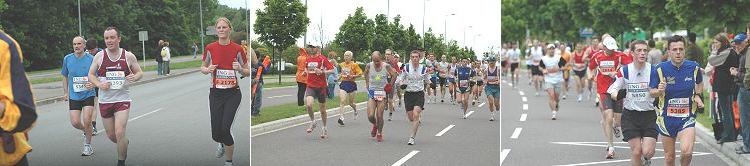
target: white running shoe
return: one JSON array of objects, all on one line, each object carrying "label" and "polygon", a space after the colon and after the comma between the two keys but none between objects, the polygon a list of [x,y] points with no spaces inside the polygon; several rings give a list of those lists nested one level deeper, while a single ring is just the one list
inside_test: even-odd
[{"label": "white running shoe", "polygon": [[233,166],[233,163],[231,162],[225,162],[224,166]]},{"label": "white running shoe", "polygon": [[615,152],[615,148],[612,146],[611,146],[607,148],[607,152],[606,159],[613,159],[614,157]]},{"label": "white running shoe", "polygon": [[217,145],[216,158],[220,158],[224,156],[225,152],[225,148],[224,148],[223,144],[219,143],[218,147]]},{"label": "white running shoe", "polygon": [[567,95],[564,94],[562,97],[563,100],[566,100],[567,96]]},{"label": "white running shoe", "polygon": [[408,143],[406,144],[410,145],[414,145],[415,143],[415,139],[412,137],[410,137]]},{"label": "white running shoe", "polygon": [[579,102],[579,104],[582,100],[582,95],[578,95],[577,102]]},{"label": "white running shoe", "polygon": [[82,152],[82,156],[91,156],[93,153],[93,149],[91,145],[89,144],[84,144]]},{"label": "white running shoe", "polygon": [[557,112],[558,111],[553,111],[552,114],[552,120],[557,120],[556,116]]}]

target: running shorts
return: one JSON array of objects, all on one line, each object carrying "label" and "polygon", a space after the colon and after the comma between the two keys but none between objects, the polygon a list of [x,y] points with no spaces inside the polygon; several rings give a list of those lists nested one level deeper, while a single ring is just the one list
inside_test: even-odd
[{"label": "running shorts", "polygon": [[519,63],[511,63],[510,68],[511,66],[511,72],[513,72],[519,67]]},{"label": "running shorts", "polygon": [[500,89],[499,85],[493,85],[487,84],[489,85],[485,86],[485,91],[487,96],[492,96],[496,98],[498,98],[500,95]]},{"label": "running shorts", "polygon": [[628,142],[631,138],[650,137],[657,139],[656,118],[657,118],[656,114],[654,110],[646,111],[641,111],[627,110],[623,111],[621,124],[623,137],[623,141]]},{"label": "running shorts", "polygon": [[132,102],[126,101],[122,102],[110,103],[99,103],[99,109],[102,118],[109,118],[113,117],[115,112],[129,110],[131,103]]},{"label": "running shorts", "polygon": [[319,103],[325,103],[328,91],[327,93],[327,88],[325,87],[307,87],[305,93],[305,97],[310,96],[317,99]]},{"label": "running shorts", "polygon": [[94,96],[92,96],[81,100],[69,100],[69,110],[81,110],[86,106],[94,106]]},{"label": "running shorts", "polygon": [[347,92],[347,93],[351,93],[357,90],[357,84],[353,81],[342,81],[339,86],[341,90],[343,90]]},{"label": "running shorts", "polygon": [[661,116],[657,116],[656,123],[658,127],[660,135],[667,136],[672,138],[676,138],[678,133],[685,129],[696,126],[695,125],[695,117],[691,116],[687,118],[673,117],[671,117],[664,115]]},{"label": "running shorts", "polygon": [[404,94],[404,98],[405,110],[408,111],[413,111],[414,107],[417,106],[418,106],[424,110],[424,103],[425,99],[423,90],[418,92],[405,92]]},{"label": "running shorts", "polygon": [[606,93],[601,93],[598,95],[600,98],[600,102],[599,107],[600,105],[600,110],[603,111],[608,109],[612,109],[614,113],[622,113],[623,105],[623,100],[616,101],[612,99],[610,95]]}]

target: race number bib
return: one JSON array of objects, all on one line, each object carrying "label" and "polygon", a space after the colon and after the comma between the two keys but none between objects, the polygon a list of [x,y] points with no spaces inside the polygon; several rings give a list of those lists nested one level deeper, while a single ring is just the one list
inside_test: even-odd
[{"label": "race number bib", "polygon": [[76,92],[81,92],[89,90],[90,89],[86,88],[86,84],[90,81],[88,81],[88,77],[73,77],[73,81],[72,79],[73,85],[73,91]]},{"label": "race number bib", "polygon": [[462,87],[468,87],[468,80],[459,80],[459,86]]},{"label": "race number bib", "polygon": [[317,69],[320,64],[317,62],[310,62],[308,63],[307,64],[308,72],[311,73],[315,73],[315,69]]},{"label": "race number bib", "polygon": [[627,98],[628,98],[633,101],[646,101],[649,95],[648,94],[647,87],[648,89],[648,84],[646,83],[628,83],[627,86]]},{"label": "race number bib", "polygon": [[105,74],[106,79],[110,84],[110,89],[116,90],[121,89],[124,87],[125,83],[125,72],[123,71],[107,71]]},{"label": "race number bib", "polygon": [[222,89],[224,89],[233,88],[237,86],[236,72],[234,70],[216,69],[215,82],[215,88]]},{"label": "race number bib", "polygon": [[684,118],[689,116],[690,111],[689,98],[676,98],[668,100],[667,107],[667,116]]},{"label": "race number bib", "polygon": [[599,65],[599,69],[602,74],[607,75],[613,74],[617,72],[616,70],[616,66],[614,61],[601,61]]},{"label": "race number bib", "polygon": [[384,99],[386,95],[385,91],[374,91],[374,99],[377,101],[383,101],[383,99]]}]

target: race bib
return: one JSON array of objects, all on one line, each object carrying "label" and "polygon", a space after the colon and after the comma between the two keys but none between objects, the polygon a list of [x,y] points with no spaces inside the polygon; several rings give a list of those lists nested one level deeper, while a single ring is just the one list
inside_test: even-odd
[{"label": "race bib", "polygon": [[462,87],[468,87],[468,80],[459,80],[459,86]]},{"label": "race bib", "polygon": [[310,62],[308,63],[307,64],[308,72],[311,73],[315,73],[315,69],[317,69],[320,64],[317,62]]},{"label": "race bib", "polygon": [[125,72],[123,71],[107,71],[105,74],[106,79],[110,84],[110,89],[116,90],[121,89],[122,89],[125,84]]},{"label": "race bib", "polygon": [[497,76],[493,75],[488,75],[487,77],[487,81],[496,81],[497,80]]},{"label": "race bib", "polygon": [[613,61],[601,61],[599,65],[599,69],[602,74],[606,75],[613,74],[617,72],[615,66],[616,68],[615,62]]},{"label": "race bib", "polygon": [[90,89],[86,88],[86,84],[90,81],[88,81],[88,77],[73,77],[73,81],[72,79],[73,85],[73,91],[76,92],[81,92],[89,90]]},{"label": "race bib", "polygon": [[236,72],[234,70],[216,69],[215,82],[215,88],[222,89],[224,89],[233,88],[237,86]]},{"label": "race bib", "polygon": [[627,98],[628,98],[633,101],[646,101],[649,95],[648,94],[647,87],[648,89],[648,84],[646,83],[628,83],[627,86]]},{"label": "race bib", "polygon": [[689,98],[676,98],[668,100],[667,107],[667,116],[685,118],[689,116],[690,111]]},{"label": "race bib", "polygon": [[386,94],[385,91],[374,91],[374,97],[376,101],[381,101],[385,98]]}]

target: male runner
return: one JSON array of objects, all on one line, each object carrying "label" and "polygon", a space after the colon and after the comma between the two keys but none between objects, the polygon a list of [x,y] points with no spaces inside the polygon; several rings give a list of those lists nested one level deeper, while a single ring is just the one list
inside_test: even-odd
[{"label": "male runner", "polygon": [[588,68],[593,70],[596,76],[597,90],[601,101],[600,108],[602,116],[602,125],[608,145],[606,159],[614,159],[614,153],[613,136],[619,138],[620,130],[615,126],[619,125],[619,118],[616,118],[617,114],[621,113],[622,109],[622,102],[611,99],[611,96],[606,94],[606,91],[610,85],[614,82],[614,79],[618,70],[622,65],[626,65],[624,57],[625,55],[621,52],[616,51],[618,48],[615,39],[606,34],[602,38],[605,51],[601,51],[594,54]]},{"label": "male runner", "polygon": [[64,94],[63,99],[69,101],[69,116],[72,126],[78,130],[84,131],[83,140],[82,156],[89,156],[93,154],[93,148],[91,145],[91,139],[93,135],[92,120],[91,114],[95,111],[94,104],[95,92],[92,88],[93,86],[88,80],[88,71],[93,60],[93,55],[84,52],[84,43],[86,42],[83,37],[77,36],[73,38],[73,48],[74,52],[69,54],[64,57],[61,73],[63,77],[62,85]]},{"label": "male runner", "polygon": [[365,84],[368,89],[368,98],[367,107],[368,119],[373,125],[371,132],[371,136],[376,138],[377,142],[382,142],[383,138],[383,127],[384,123],[383,114],[387,98],[386,85],[396,79],[396,73],[395,69],[385,62],[381,61],[381,56],[379,51],[372,52],[371,58],[372,62],[368,63],[364,70]]},{"label": "male runner", "polygon": [[355,93],[357,89],[356,79],[362,76],[362,71],[358,64],[353,61],[353,53],[350,51],[346,51],[344,54],[344,62],[340,63],[339,65],[341,69],[340,80],[342,80],[339,86],[340,88],[339,92],[340,94],[340,107],[339,109],[340,113],[340,117],[338,123],[343,126],[344,124],[344,107],[348,105],[353,109],[354,115],[354,119],[356,120],[358,115],[354,98],[356,97]]},{"label": "male runner", "polygon": [[415,145],[415,139],[421,120],[421,113],[424,108],[424,83],[429,81],[428,75],[430,75],[424,65],[418,63],[420,56],[420,52],[415,50],[410,53],[410,63],[405,66],[404,70],[401,74],[402,78],[400,88],[405,90],[404,100],[407,117],[411,123],[412,129],[410,137],[407,143],[409,145]]},{"label": "male runner", "polygon": [[466,115],[468,108],[468,101],[470,89],[470,82],[472,77],[476,76],[476,73],[473,72],[471,67],[467,67],[468,59],[462,59],[455,71],[454,74],[457,80],[458,84],[457,96],[458,102],[463,112],[462,117],[463,119],[467,119]]},{"label": "male runner", "polygon": [[560,93],[561,85],[563,81],[563,73],[562,69],[566,63],[564,59],[559,55],[554,54],[555,45],[549,44],[545,52],[546,56],[542,57],[542,61],[540,64],[540,68],[542,69],[542,73],[544,73],[544,88],[547,92],[549,97],[549,106],[552,112],[552,121],[557,119],[556,115],[559,110]]}]

